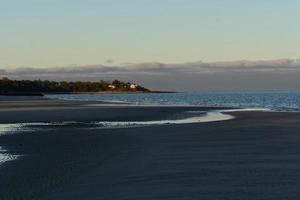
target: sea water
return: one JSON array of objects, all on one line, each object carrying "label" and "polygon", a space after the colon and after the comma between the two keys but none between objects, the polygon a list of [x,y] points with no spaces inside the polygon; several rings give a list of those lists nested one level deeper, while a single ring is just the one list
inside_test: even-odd
[{"label": "sea water", "polygon": [[220,107],[256,108],[265,108],[277,111],[300,111],[300,92],[223,92],[213,93],[215,92],[207,93],[196,92],[192,93],[155,93],[133,94],[84,94],[52,95],[46,96],[49,98],[68,100],[87,101],[99,101],[117,103],[128,103],[138,105],[188,105]]}]

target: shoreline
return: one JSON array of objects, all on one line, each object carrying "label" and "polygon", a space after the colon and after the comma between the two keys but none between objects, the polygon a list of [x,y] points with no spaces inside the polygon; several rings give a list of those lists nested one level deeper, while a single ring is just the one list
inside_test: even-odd
[{"label": "shoreline", "polygon": [[0,93],[0,96],[17,96],[15,97],[22,96],[35,96],[40,97],[48,95],[58,95],[79,94],[92,94],[90,95],[97,94],[154,94],[167,93],[165,94],[172,93],[179,93],[181,92],[169,91],[100,91],[96,92],[14,92]]}]

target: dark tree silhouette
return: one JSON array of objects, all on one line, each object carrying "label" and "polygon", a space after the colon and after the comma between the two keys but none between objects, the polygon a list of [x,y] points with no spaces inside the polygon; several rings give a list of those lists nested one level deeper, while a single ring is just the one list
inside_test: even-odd
[{"label": "dark tree silhouette", "polygon": [[65,93],[88,92],[94,92],[117,91],[121,91],[127,92],[134,91],[149,92],[149,90],[143,87],[138,85],[134,88],[131,88],[131,83],[119,81],[120,80],[115,80],[111,82],[110,81],[88,82],[82,82],[80,81],[76,82],[72,82],[60,81],[60,82],[45,80],[44,81],[40,80],[11,80],[6,78],[0,79],[0,93],[4,94],[7,93],[36,93],[34,92],[41,93]]}]

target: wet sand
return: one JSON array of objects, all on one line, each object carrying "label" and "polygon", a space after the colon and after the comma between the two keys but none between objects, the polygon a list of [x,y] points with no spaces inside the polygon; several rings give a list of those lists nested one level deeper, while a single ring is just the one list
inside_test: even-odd
[{"label": "wet sand", "polygon": [[[13,154],[22,155],[19,159],[5,163],[0,166],[0,199],[139,199],[201,199],[205,200],[234,199],[267,199],[274,200],[300,199],[300,113],[245,112],[229,113],[235,115],[236,119],[228,121],[192,124],[168,125],[118,129],[81,129],[69,127],[64,127],[0,136],[0,145]],[[28,102],[32,105],[29,110],[25,102],[20,102],[18,107],[10,106],[5,102],[0,103],[0,123],[67,121],[152,120],[163,119],[187,110],[206,110],[206,108],[194,107],[136,107],[116,106],[90,107],[77,102],[68,103],[55,101],[49,102]]]}]

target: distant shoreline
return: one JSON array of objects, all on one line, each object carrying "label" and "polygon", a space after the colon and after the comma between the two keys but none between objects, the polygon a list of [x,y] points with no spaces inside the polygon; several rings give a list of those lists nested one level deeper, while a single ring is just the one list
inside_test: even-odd
[{"label": "distant shoreline", "polygon": [[165,91],[101,91],[97,92],[48,92],[44,93],[26,92],[18,92],[0,93],[1,96],[40,96],[51,95],[55,95],[59,94],[66,95],[71,94],[69,95],[76,94],[143,94],[168,93],[177,93],[179,92]]},{"label": "distant shoreline", "polygon": [[62,81],[36,80],[11,80],[7,77],[3,77],[0,81],[0,94],[8,95],[12,96],[13,95],[18,96],[22,95],[37,96],[35,95],[41,96],[42,94],[55,93],[69,94],[78,93],[88,94],[93,93],[125,93],[129,92],[131,93],[148,92],[152,91],[139,85],[135,83],[123,82],[118,80],[110,81],[103,81],[103,80],[96,82],[92,82],[86,81],[84,82],[80,81],[72,82]]},{"label": "distant shoreline", "polygon": [[101,91],[97,92],[78,92],[62,93],[43,93],[46,94],[146,94],[151,93],[149,94],[154,93],[177,93],[179,92],[165,91]]},{"label": "distant shoreline", "polygon": [[9,92],[7,93],[0,93],[1,96],[43,96],[46,94],[42,93],[28,92],[26,92],[22,93],[24,92]]}]

